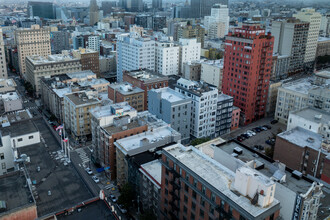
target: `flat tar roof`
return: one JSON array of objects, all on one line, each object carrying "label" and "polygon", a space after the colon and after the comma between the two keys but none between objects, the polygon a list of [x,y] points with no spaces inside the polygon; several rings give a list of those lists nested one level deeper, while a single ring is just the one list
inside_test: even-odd
[{"label": "flat tar roof", "polygon": [[32,133],[37,132],[39,131],[31,120],[27,120],[25,121],[21,121],[18,123],[11,124],[11,126],[0,128],[2,135],[6,135],[10,134],[12,138],[13,137],[16,137]]}]

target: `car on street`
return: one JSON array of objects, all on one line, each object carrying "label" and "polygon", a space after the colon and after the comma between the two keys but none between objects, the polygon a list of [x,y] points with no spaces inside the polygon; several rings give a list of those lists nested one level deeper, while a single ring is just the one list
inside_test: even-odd
[{"label": "car on street", "polygon": [[114,195],[110,194],[110,198],[113,203],[116,203],[117,201],[117,199]]},{"label": "car on street", "polygon": [[266,129],[271,129],[271,126],[269,125],[264,125],[262,126],[268,128]]},{"label": "car on street", "polygon": [[100,181],[98,177],[96,176],[92,176],[92,178],[95,183],[99,183]]},{"label": "car on street", "polygon": [[264,142],[267,144],[273,146],[275,145],[275,139],[269,139]]},{"label": "car on street", "polygon": [[261,130],[265,131],[268,130],[266,127],[262,126],[261,129]]},{"label": "car on street", "polygon": [[264,150],[264,147],[261,145],[254,145],[254,149],[257,150],[255,149],[260,150]]},{"label": "car on street", "polygon": [[237,139],[240,143],[241,142],[244,140],[241,136],[238,136]]},{"label": "car on street", "polygon": [[269,123],[274,124],[278,123],[278,120],[274,120],[276,119],[273,120]]},{"label": "car on street", "polygon": [[248,139],[250,136],[247,134],[245,133],[240,135],[246,139]]},{"label": "car on street", "polygon": [[93,173],[92,170],[88,167],[84,170],[90,175],[94,174]]},{"label": "car on street", "polygon": [[124,207],[123,205],[119,204],[117,204],[118,209],[124,214],[128,213],[127,212],[127,211]]}]

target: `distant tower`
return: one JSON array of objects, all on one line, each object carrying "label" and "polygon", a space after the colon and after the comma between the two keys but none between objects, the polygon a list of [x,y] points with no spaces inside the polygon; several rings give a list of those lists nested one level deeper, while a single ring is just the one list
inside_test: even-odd
[{"label": "distant tower", "polygon": [[98,22],[99,14],[98,10],[98,6],[96,0],[90,0],[90,25],[93,26]]}]

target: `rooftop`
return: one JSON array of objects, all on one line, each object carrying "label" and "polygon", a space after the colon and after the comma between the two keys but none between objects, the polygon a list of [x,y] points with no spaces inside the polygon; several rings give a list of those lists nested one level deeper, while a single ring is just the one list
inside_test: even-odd
[{"label": "rooftop", "polygon": [[16,85],[17,86],[14,80],[12,79],[0,79],[0,93],[3,92],[7,92],[9,90],[15,90]]},{"label": "rooftop", "polygon": [[161,98],[166,100],[171,103],[180,101],[185,100],[190,100],[190,98],[174,90],[167,87],[163,88],[157,89],[152,89],[152,91],[159,93],[161,93]]},{"label": "rooftop", "polygon": [[99,52],[91,49],[85,48],[80,48],[77,50],[73,50],[73,52],[76,52],[82,54],[97,53]]},{"label": "rooftop", "polygon": [[34,65],[49,64],[61,62],[75,61],[79,61],[79,59],[73,58],[70,56],[62,54],[55,54],[53,55],[48,55],[48,57],[46,58],[42,56],[36,55],[32,55],[27,57],[27,59],[31,61]]},{"label": "rooftop", "polygon": [[82,86],[90,86],[92,87],[96,85],[106,84],[110,84],[110,82],[102,78],[94,79],[95,78],[85,81],[78,82],[79,85]]},{"label": "rooftop", "polygon": [[[144,125],[142,123],[141,125],[138,121],[134,121],[129,123],[128,123],[123,126],[117,126],[113,124],[112,125],[108,125],[103,127],[104,130],[107,131],[108,134],[111,135],[124,131],[128,130],[142,126]],[[121,116],[124,117],[126,116]],[[129,117],[128,115],[127,117]]]},{"label": "rooftop", "polygon": [[321,123],[325,125],[329,124],[330,126],[330,113],[323,110],[309,107],[295,111],[290,112],[290,114],[293,114],[305,119],[311,121],[315,123]]},{"label": "rooftop", "polygon": [[139,80],[148,83],[152,82],[168,80],[168,77],[164,76],[158,74],[153,71],[145,69],[141,70],[138,70],[126,72],[123,74],[126,74]]},{"label": "rooftop", "polygon": [[330,41],[330,38],[326,37],[319,37],[318,40],[318,42],[321,42]]},{"label": "rooftop", "polygon": [[305,77],[307,78],[304,78],[296,80],[286,83],[282,85],[282,88],[304,94],[308,94],[308,91],[311,89],[319,87],[317,86],[312,84],[313,80],[313,78],[309,77]]},{"label": "rooftop", "polygon": [[2,215],[3,214],[7,215],[6,211],[10,212],[11,210],[19,208],[24,208],[35,205],[35,202],[31,192],[28,187],[24,187],[27,183],[27,181],[25,177],[21,172],[22,171],[17,171],[15,172],[11,172],[6,175],[4,175],[0,176],[0,201],[5,201],[6,203],[7,208],[4,213],[0,212],[0,220]]},{"label": "rooftop", "polygon": [[[193,147],[186,147],[180,144],[176,144],[165,148],[163,150],[179,161],[185,166],[221,193],[223,194],[254,217],[258,216],[277,205],[279,205],[279,201],[275,199],[270,205],[264,208],[258,206],[252,205],[250,199],[247,198],[233,191],[234,184],[235,180],[235,172],[234,172],[215,160],[209,157],[195,148]],[[266,185],[273,182],[253,169],[244,167],[244,170],[241,170],[252,174],[256,173],[264,181]]]},{"label": "rooftop", "polygon": [[203,93],[215,90],[217,90],[218,89],[214,86],[204,82],[200,81],[194,81],[188,80],[184,78],[180,78],[177,82],[176,88],[177,87],[181,89],[186,90],[187,90],[193,93],[198,96],[201,96],[202,94]]},{"label": "rooftop", "polygon": [[314,74],[318,77],[327,78],[325,79],[330,79],[330,70],[324,70],[317,72]]},{"label": "rooftop", "polygon": [[220,68],[223,68],[223,59],[219,59],[221,60],[205,60],[200,63],[204,64],[209,65]]},{"label": "rooftop", "polygon": [[110,87],[118,92],[119,92],[124,95],[128,95],[140,93],[144,93],[144,90],[141,89],[137,87],[135,87],[130,84],[126,82],[121,82],[123,83],[118,83],[110,84],[109,87]]},{"label": "rooftop", "polygon": [[121,139],[116,141],[115,145],[126,155],[132,156],[142,152],[157,148],[173,142],[175,142],[175,140],[171,137],[179,137],[180,140],[180,134],[170,127],[168,126],[164,126],[159,128],[154,128],[145,132]]},{"label": "rooftop", "polygon": [[87,78],[91,77],[96,78],[96,74],[94,73],[90,70],[86,70],[84,71],[75,72],[71,73],[67,73],[66,75],[72,79],[75,78]]},{"label": "rooftop", "polygon": [[3,99],[5,101],[11,101],[20,99],[17,93],[18,92],[11,92],[4,94],[0,95],[1,99]]},{"label": "rooftop", "polygon": [[160,187],[161,183],[161,172],[162,166],[159,160],[154,160],[152,161],[151,161],[142,165],[140,171],[146,175],[149,180],[155,184],[159,185]]},{"label": "rooftop", "polygon": [[218,95],[218,102],[223,101],[229,100],[234,98],[233,97],[225,94],[223,93],[222,93]]},{"label": "rooftop", "polygon": [[64,95],[64,97],[67,97],[73,104],[77,106],[82,105],[88,105],[95,104],[99,104],[100,102],[97,98],[96,96],[90,95],[85,92],[87,91],[78,91],[80,92],[76,92]]},{"label": "rooftop", "polygon": [[12,137],[18,137],[23,135],[30,134],[36,132],[38,132],[38,130],[34,123],[30,120],[25,120],[27,121],[21,121],[18,123],[11,124],[10,126],[0,128],[0,130],[3,136],[5,135],[9,135]]},{"label": "rooftop", "polygon": [[126,102],[122,102],[120,103],[112,104],[101,106],[97,106],[97,107],[90,110],[91,113],[94,117],[99,118],[114,115],[115,113],[115,112],[111,110],[113,109],[115,110],[122,109],[123,113],[133,111],[137,111]]},{"label": "rooftop", "polygon": [[322,137],[321,135],[305,129],[300,127],[296,127],[288,131],[283,132],[277,135],[280,137],[298,146],[303,148],[308,147],[318,151],[321,147],[322,141]]}]

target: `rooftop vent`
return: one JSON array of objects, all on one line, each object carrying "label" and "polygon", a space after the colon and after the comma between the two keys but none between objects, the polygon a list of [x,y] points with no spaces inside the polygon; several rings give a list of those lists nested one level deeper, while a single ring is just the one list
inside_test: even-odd
[{"label": "rooftop vent", "polygon": [[314,138],[308,137],[307,140],[307,142],[312,143],[314,143]]},{"label": "rooftop vent", "polygon": [[316,118],[314,119],[321,120],[322,118],[322,114],[318,114],[314,116]]}]

